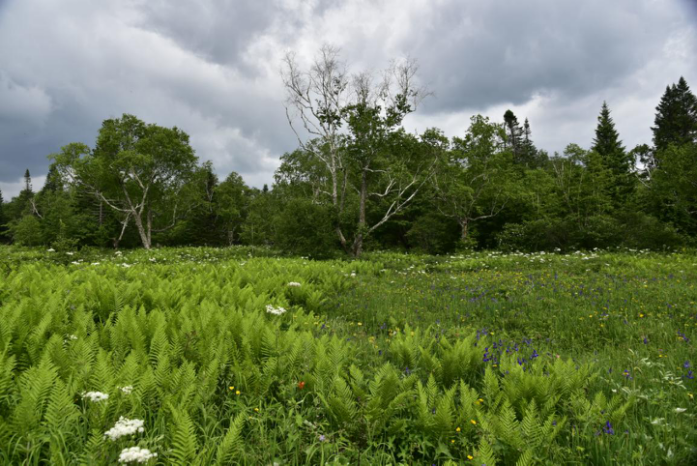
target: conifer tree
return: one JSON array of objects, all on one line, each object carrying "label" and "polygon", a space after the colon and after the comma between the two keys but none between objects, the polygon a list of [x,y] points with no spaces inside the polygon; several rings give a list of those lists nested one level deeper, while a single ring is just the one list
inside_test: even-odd
[{"label": "conifer tree", "polygon": [[511,110],[507,110],[504,115],[504,123],[506,131],[506,147],[510,147],[512,150],[516,159],[520,153],[521,145],[521,137],[522,131],[516,116]]},{"label": "conifer tree", "polygon": [[611,196],[615,208],[619,207],[627,201],[627,196],[630,195],[633,188],[633,181],[631,175],[631,164],[630,157],[625,150],[620,140],[608,107],[606,102],[604,102],[598,119],[598,124],[595,131],[595,137],[593,140],[592,150],[599,154],[604,165],[610,172],[612,179]]},{"label": "conifer tree", "polygon": [[655,125],[652,129],[654,134],[653,141],[656,152],[664,150],[671,144],[680,146],[688,143],[697,141],[697,99],[690,89],[685,79],[681,77],[677,83],[667,87],[665,92],[656,108]]},{"label": "conifer tree", "polygon": [[31,177],[29,169],[26,169],[24,177],[25,183],[25,191],[28,192],[32,192],[32,188]]},{"label": "conifer tree", "polygon": [[532,168],[538,165],[537,156],[537,150],[531,138],[531,128],[528,119],[526,118],[523,126],[520,153],[520,161],[529,168]]}]

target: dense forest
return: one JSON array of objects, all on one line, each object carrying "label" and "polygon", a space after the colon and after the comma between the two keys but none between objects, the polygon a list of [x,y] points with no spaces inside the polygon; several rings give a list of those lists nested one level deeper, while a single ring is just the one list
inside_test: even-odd
[{"label": "dense forest", "polygon": [[282,156],[273,186],[260,189],[247,186],[240,175],[233,172],[221,181],[210,162],[202,163],[191,148],[188,135],[180,129],[148,124],[131,115],[104,121],[93,147],[73,142],[52,155],[45,185],[35,192],[28,169],[25,174],[25,187],[17,197],[3,203],[0,193],[0,241],[66,250],[89,246],[121,248],[175,245],[268,245],[291,253],[316,257],[360,255],[363,250],[392,249],[441,254],[463,249],[540,250],[567,250],[618,247],[660,249],[694,245],[697,229],[697,100],[684,79],[668,86],[656,108],[652,145],[624,147],[607,103],[600,105],[597,127],[590,149],[571,144],[560,154],[551,155],[535,146],[531,121],[508,110],[498,122],[477,114],[463,135],[451,138],[435,127],[417,136],[403,129],[403,120],[426,94],[414,85],[415,66],[408,62],[391,67],[378,84],[365,75],[349,75],[341,70],[335,51],[324,49],[312,68],[303,71],[290,55],[286,58],[284,80],[288,95],[287,116],[298,137],[298,148]]}]

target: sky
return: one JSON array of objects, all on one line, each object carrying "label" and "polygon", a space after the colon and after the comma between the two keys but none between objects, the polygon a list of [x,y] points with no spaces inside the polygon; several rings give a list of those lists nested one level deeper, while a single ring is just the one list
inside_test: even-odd
[{"label": "sky", "polygon": [[310,62],[322,44],[338,46],[350,72],[381,71],[394,59],[410,56],[419,62],[418,82],[433,93],[404,123],[407,130],[418,133],[437,126],[449,137],[463,136],[473,115],[483,114],[498,122],[509,107],[521,122],[528,117],[536,146],[553,154],[572,142],[589,148],[601,106],[606,100],[625,146],[650,143],[655,109],[666,87],[682,77],[697,90],[697,0],[339,0],[198,0],[192,3],[163,0],[122,0],[114,2],[83,0],[0,0],[0,188],[6,201],[20,191],[25,168],[31,171],[35,191],[42,187],[49,164],[48,156],[72,141],[93,146],[102,121],[129,113],[147,122],[185,130],[200,161],[211,160],[221,180],[235,170],[253,187],[271,183],[281,155],[297,148],[298,142],[285,117],[285,92],[281,76],[283,55],[293,51],[302,65]]}]

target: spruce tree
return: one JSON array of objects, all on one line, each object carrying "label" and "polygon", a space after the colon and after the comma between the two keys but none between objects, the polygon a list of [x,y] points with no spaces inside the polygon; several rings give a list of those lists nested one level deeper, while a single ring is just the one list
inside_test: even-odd
[{"label": "spruce tree", "polygon": [[531,128],[528,119],[526,118],[523,126],[521,143],[520,156],[520,160],[527,168],[532,168],[538,165],[537,154],[537,150],[531,138]]},{"label": "spruce tree", "polygon": [[609,170],[612,178],[611,189],[611,197],[616,208],[625,203],[633,188],[633,180],[631,176],[631,160],[620,140],[608,107],[606,102],[604,102],[598,120],[598,124],[595,131],[595,137],[593,140],[592,150],[599,154],[605,168]]},{"label": "spruce tree", "polygon": [[504,115],[504,122],[506,130],[506,146],[511,148],[516,157],[519,155],[521,143],[521,135],[522,131],[515,115],[511,110],[507,110]]},{"label": "spruce tree", "polygon": [[28,192],[32,192],[32,188],[31,177],[29,169],[26,169],[24,177],[25,183],[25,189],[24,191]]},{"label": "spruce tree", "polygon": [[681,77],[677,83],[667,87],[665,92],[656,108],[655,125],[652,129],[654,134],[653,140],[655,151],[659,152],[665,150],[671,143],[680,146],[688,143],[697,141],[697,99],[690,89],[685,79]]}]

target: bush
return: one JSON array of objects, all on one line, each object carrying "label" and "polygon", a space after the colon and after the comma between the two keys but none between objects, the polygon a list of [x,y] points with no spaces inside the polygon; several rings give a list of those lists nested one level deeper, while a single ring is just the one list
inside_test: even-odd
[{"label": "bush", "polygon": [[22,246],[37,246],[42,244],[42,240],[41,225],[38,219],[32,215],[25,215],[17,222],[10,227],[12,236],[15,243]]},{"label": "bush", "polygon": [[338,244],[331,220],[333,216],[330,207],[316,204],[304,199],[293,199],[285,205],[280,214],[276,219],[275,238],[274,244],[285,252],[297,255],[307,256],[315,258],[327,258],[335,255],[339,252]]},{"label": "bush", "polygon": [[450,219],[441,215],[434,213],[428,213],[418,218],[413,224],[407,235],[409,241],[414,247],[423,252],[430,254],[441,254],[450,252],[456,249],[458,244],[459,230],[457,223]]}]

